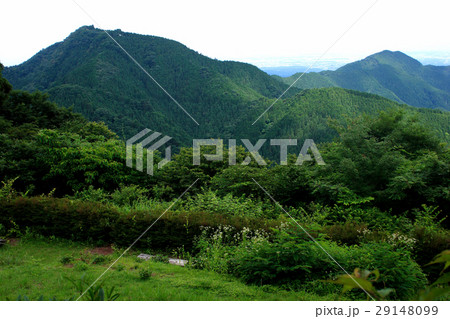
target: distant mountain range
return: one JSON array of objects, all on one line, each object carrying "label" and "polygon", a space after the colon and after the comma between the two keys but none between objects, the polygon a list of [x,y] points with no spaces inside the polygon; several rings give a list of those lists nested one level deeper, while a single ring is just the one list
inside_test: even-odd
[{"label": "distant mountain range", "polygon": [[323,70],[321,69],[315,68],[311,68],[311,69],[307,66],[279,66],[277,67],[260,67],[260,69],[270,75],[277,75],[281,77],[288,77],[297,73],[306,71],[309,72],[319,72]]},{"label": "distant mountain range", "polygon": [[[356,89],[364,92],[366,83],[372,84],[378,89],[373,92],[383,96],[385,86],[376,84],[365,70],[373,64],[374,73],[386,79],[385,85],[397,80],[397,73],[414,74],[415,70],[421,70],[420,82],[413,74],[392,87],[401,87],[418,82],[428,90],[427,101],[434,98],[437,104],[444,106],[445,94],[450,91],[445,80],[448,75],[439,68],[424,67],[399,53],[382,53],[375,58],[348,65],[334,72],[309,73],[312,83],[302,81],[299,88],[293,88],[253,125],[252,124],[288,87],[290,79],[272,77],[251,64],[210,59],[177,42],[159,37],[126,33],[120,30],[110,31],[111,36],[118,41],[167,92],[197,121],[198,125],[147,75],[101,30],[89,26],[79,28],[64,40],[41,51],[21,65],[5,68],[3,74],[15,88],[29,91],[40,90],[47,92],[52,100],[63,106],[70,106],[90,120],[103,121],[122,138],[127,139],[146,127],[173,137],[176,146],[192,146],[192,138],[312,138],[317,142],[330,140],[337,134],[326,124],[329,118],[342,120],[364,114],[372,114],[393,108],[402,108],[413,114],[443,137],[448,138],[450,112],[421,109],[402,105],[376,95],[338,88],[326,88],[300,91],[304,87],[335,86],[337,80],[329,74],[339,74],[345,70],[357,70],[360,77],[368,81]],[[406,92],[423,94],[415,86]],[[403,95],[395,95],[400,102],[406,100]],[[348,77],[345,83],[354,83]],[[397,55],[404,63],[398,62]]]},{"label": "distant mountain range", "polygon": [[[356,62],[350,63],[334,71],[324,71],[317,73],[312,72],[305,74],[293,85],[301,89],[311,88],[338,87],[356,90],[380,95],[400,103],[404,103],[414,106],[450,110],[450,66],[439,66],[425,65],[401,52],[383,51]],[[302,73],[298,73],[288,77],[284,78],[273,76],[289,85],[299,78]]]}]

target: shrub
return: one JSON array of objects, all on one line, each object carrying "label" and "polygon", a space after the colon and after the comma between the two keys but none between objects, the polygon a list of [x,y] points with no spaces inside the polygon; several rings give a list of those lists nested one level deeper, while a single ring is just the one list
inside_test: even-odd
[{"label": "shrub", "polygon": [[210,270],[220,273],[226,273],[235,268],[231,264],[233,259],[240,251],[248,249],[252,245],[258,242],[264,242],[268,239],[268,234],[261,230],[252,230],[245,228],[240,231],[233,227],[221,225],[217,227],[206,227],[202,228],[202,234],[196,239],[194,248],[198,252],[194,259],[190,263],[192,267]]},{"label": "shrub", "polygon": [[422,289],[426,283],[426,277],[419,265],[413,260],[407,251],[395,251],[392,246],[387,243],[367,243],[358,248],[351,249],[347,260],[341,261],[345,269],[353,269],[359,267],[363,269],[378,269],[380,276],[377,288],[381,288],[386,287],[395,289],[395,291],[390,297],[400,300],[408,300],[412,298],[417,290]]},{"label": "shrub", "polygon": [[279,211],[275,209],[271,203],[268,203],[254,200],[250,198],[233,196],[232,194],[228,194],[222,197],[218,196],[216,192],[209,190],[207,190],[193,197],[186,198],[184,205],[185,209],[189,211],[205,211],[209,213],[221,214],[226,216],[229,215],[244,217],[256,217],[275,218],[279,216]]},{"label": "shrub", "polygon": [[89,269],[89,265],[83,262],[79,261],[74,264],[74,269],[78,271],[85,271]]},{"label": "shrub", "polygon": [[430,261],[431,259],[442,251],[450,249],[450,236],[448,231],[442,229],[438,229],[422,226],[415,226],[411,232],[411,236],[416,239],[414,247],[414,258],[419,265],[424,265]]},{"label": "shrub", "polygon": [[123,184],[119,189],[115,190],[111,195],[112,202],[118,206],[132,206],[139,201],[147,198],[146,194],[150,191],[146,189],[136,185],[123,186]]},{"label": "shrub", "polygon": [[[335,263],[315,243],[295,236],[285,231],[281,231],[273,242],[266,242],[250,247],[236,256],[233,267],[236,275],[248,283],[284,285],[295,282],[305,283],[319,279],[325,279],[342,274],[342,269]],[[426,278],[418,264],[414,262],[407,251],[395,251],[388,243],[376,243],[364,244],[360,247],[356,246],[349,247],[339,246],[335,243],[319,239],[320,245],[345,269],[350,271],[356,268],[369,269],[378,269],[381,275],[376,285],[377,290],[384,287],[394,288],[395,292],[390,297],[402,300],[406,300],[412,297],[416,291],[424,286],[426,282]]]},{"label": "shrub", "polygon": [[[441,225],[446,218],[447,217],[440,218],[439,216],[442,212],[437,209],[437,207],[422,205],[422,209],[414,211],[415,218],[414,225],[409,235],[415,239],[414,251],[414,258],[420,265],[424,265],[430,261],[435,256],[441,252],[450,248],[450,234],[448,230],[443,229]],[[432,281],[437,278],[439,270],[435,267],[424,268]]]},{"label": "shrub", "polygon": [[62,258],[61,256],[60,262],[64,265],[69,264],[73,261],[73,257],[69,256],[63,256]]},{"label": "shrub", "polygon": [[109,200],[110,195],[105,191],[102,189],[95,189],[91,184],[88,188],[80,191],[75,192],[74,198],[83,201],[87,201],[103,203],[107,203]]},{"label": "shrub", "polygon": [[97,255],[99,256],[95,256],[92,261],[92,264],[102,264],[109,260],[109,258],[106,258],[108,257],[101,255]]},{"label": "shrub", "polygon": [[226,245],[226,241],[229,241],[233,235],[232,232],[236,230],[228,226],[219,226],[210,236],[208,228],[203,229],[202,234],[196,241],[195,247],[199,252],[191,265],[195,268],[200,268],[210,270],[219,273],[228,273],[228,260],[227,255],[230,255],[230,247]]},{"label": "shrub", "polygon": [[148,269],[143,268],[145,269],[140,269],[139,274],[139,278],[142,280],[148,280],[151,276],[152,272]]},{"label": "shrub", "polygon": [[438,207],[432,206],[428,206],[423,203],[422,209],[418,209],[414,211],[415,219],[414,224],[415,226],[424,227],[435,230],[441,229],[440,225],[444,222],[447,216],[440,218],[439,219],[439,215],[443,212],[439,210],[438,211]]},{"label": "shrub", "polygon": [[120,272],[121,270],[122,272],[125,268],[126,267],[122,264],[118,264],[115,269]]},{"label": "shrub", "polygon": [[5,181],[7,182],[1,181],[2,185],[0,188],[0,200],[6,199],[4,200],[10,200],[17,196],[17,193],[13,187],[14,182],[19,178],[17,176],[16,178]]},{"label": "shrub", "polygon": [[301,244],[289,242],[283,243],[270,243],[255,245],[247,253],[236,257],[235,264],[236,274],[248,283],[257,284],[281,284],[286,283],[292,280],[306,280],[311,272],[311,268],[310,264],[314,263],[312,260],[315,256],[305,243]]},{"label": "shrub", "polygon": [[315,268],[319,263],[320,254],[317,249],[320,249],[312,243],[308,241],[298,232],[294,236],[287,230],[278,231],[273,243],[266,239],[254,242],[238,252],[232,262],[232,267],[238,277],[242,278],[245,282],[257,284],[274,284],[281,285],[289,283],[293,281],[304,281],[317,278],[317,274],[322,273],[322,275],[327,272],[326,264],[320,266],[326,266],[319,269]]}]

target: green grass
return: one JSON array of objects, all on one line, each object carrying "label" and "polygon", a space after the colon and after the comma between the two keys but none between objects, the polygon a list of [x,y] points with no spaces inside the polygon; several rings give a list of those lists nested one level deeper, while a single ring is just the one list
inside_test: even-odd
[{"label": "green grass", "polygon": [[[146,261],[138,262],[136,258],[137,252],[131,252],[119,260],[104,276],[105,280],[102,286],[107,289],[113,286],[120,295],[119,300],[156,300],[160,301],[169,300],[338,300],[338,295],[319,296],[305,292],[286,291],[272,286],[248,286],[228,275],[223,275],[203,270],[191,269],[158,262]],[[62,300],[80,296],[74,286],[67,278],[78,280],[84,275],[90,283],[101,274],[120,255],[119,251],[107,256],[107,260],[99,264],[92,264],[93,260],[96,256],[89,253],[90,247],[83,244],[60,240],[24,238],[15,246],[7,246],[0,249],[0,300],[16,300],[19,295],[26,295],[31,301],[43,296],[45,301],[51,298]],[[139,274],[141,269],[149,269],[152,274],[148,280],[141,280]],[[60,260],[64,257],[72,257],[73,261],[68,265],[63,265]]]}]

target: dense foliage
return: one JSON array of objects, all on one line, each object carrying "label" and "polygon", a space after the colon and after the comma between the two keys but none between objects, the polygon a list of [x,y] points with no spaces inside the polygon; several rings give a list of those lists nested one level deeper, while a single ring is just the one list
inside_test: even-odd
[{"label": "dense foliage", "polygon": [[[288,165],[278,165],[268,160],[269,166],[259,166],[253,161],[248,165],[229,166],[226,155],[223,162],[203,161],[198,167],[192,164],[192,148],[181,148],[169,163],[150,176],[125,166],[125,145],[105,124],[89,121],[71,111],[49,102],[46,95],[13,90],[10,84],[0,76],[0,186],[0,236],[17,237],[29,233],[126,247],[151,226],[151,235],[142,237],[136,248],[167,252],[189,259],[190,266],[233,275],[250,284],[277,286],[281,289],[301,290],[324,296],[338,293],[339,288],[324,280],[342,276],[342,270],[318,245],[325,249],[344,268],[351,272],[354,268],[377,269],[381,275],[375,286],[395,289],[388,299],[414,299],[417,291],[439,278],[441,268],[426,264],[436,255],[450,247],[448,224],[450,165],[448,145],[440,137],[448,130],[447,113],[436,111],[413,111],[406,107],[384,109],[385,99],[363,93],[336,89],[306,91],[282,102],[291,112],[303,106],[311,111],[311,119],[323,117],[330,105],[348,106],[350,110],[360,107],[369,114],[348,118],[336,116],[323,127],[316,122],[315,128],[324,139],[319,148],[326,165],[320,166],[311,161],[295,166],[296,155],[290,155]],[[295,132],[300,119],[288,121],[281,110],[273,110],[273,123],[264,118],[254,129],[269,128],[265,134],[276,137],[276,132]],[[236,158],[240,164],[249,153],[238,146]],[[353,299],[365,299],[363,293],[351,292],[346,297]],[[314,113],[310,105],[322,100],[325,105]],[[272,201],[254,179],[283,206],[284,210]],[[197,179],[197,183],[181,199],[174,201]],[[433,120],[433,130],[423,126],[427,119]],[[337,115],[338,111],[329,110],[330,114]],[[151,275],[142,271],[147,280]]]}]

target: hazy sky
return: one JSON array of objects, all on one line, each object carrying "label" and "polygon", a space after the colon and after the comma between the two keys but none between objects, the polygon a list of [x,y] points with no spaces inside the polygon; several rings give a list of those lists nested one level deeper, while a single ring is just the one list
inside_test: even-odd
[{"label": "hazy sky", "polygon": [[[0,62],[7,66],[18,64],[28,59],[40,50],[63,39],[80,26],[91,25],[105,29],[120,29],[124,31],[161,36],[178,41],[199,52],[212,58],[243,61],[259,64],[270,64],[277,65],[280,60],[302,61],[321,56],[376,0],[307,0],[285,1],[281,0],[261,1],[232,0],[222,1],[202,1],[190,0],[178,1],[162,0],[154,1],[76,0],[99,24],[94,23],[72,0],[2,0],[0,22]],[[365,16],[328,52],[324,59],[342,57],[349,59],[358,59],[385,49],[412,52],[418,51],[437,52],[448,56],[450,52],[449,33],[450,29],[449,0],[379,0]]]}]

